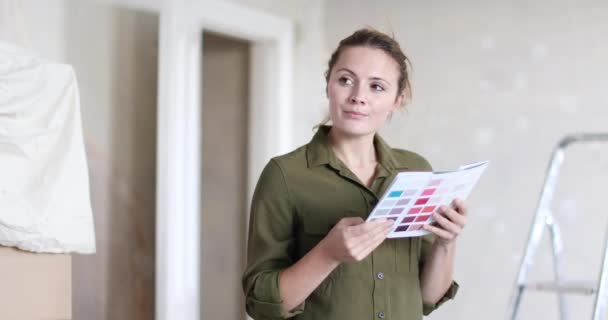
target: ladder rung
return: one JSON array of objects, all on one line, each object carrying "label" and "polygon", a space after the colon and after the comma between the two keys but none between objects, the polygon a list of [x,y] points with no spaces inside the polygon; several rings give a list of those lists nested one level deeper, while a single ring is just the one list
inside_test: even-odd
[{"label": "ladder rung", "polygon": [[568,293],[577,294],[588,295],[592,295],[597,292],[596,283],[591,281],[562,281],[562,283],[558,285],[557,283],[553,282],[537,282],[525,284],[525,288],[532,290],[543,291],[548,291]]}]

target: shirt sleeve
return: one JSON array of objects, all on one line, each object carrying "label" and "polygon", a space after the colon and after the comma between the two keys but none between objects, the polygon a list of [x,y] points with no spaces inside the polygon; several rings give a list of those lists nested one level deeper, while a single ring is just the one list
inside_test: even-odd
[{"label": "shirt sleeve", "polygon": [[[449,300],[454,299],[458,291],[459,287],[458,283],[456,281],[452,281],[452,283],[442,298],[437,302],[433,304],[429,303],[423,302],[423,314],[426,316],[438,308],[444,303]],[[422,270],[424,264],[431,250],[432,244],[434,241],[434,236],[431,234],[422,237],[421,257],[420,262],[420,270]]]},{"label": "shirt sleeve", "polygon": [[290,197],[285,177],[277,161],[273,159],[265,167],[256,186],[252,201],[249,228],[247,256],[247,263],[242,280],[247,313],[254,319],[284,319],[295,316],[304,310],[304,302],[293,310],[284,310],[279,290],[279,275],[281,271],[294,263],[294,228],[296,212]]}]

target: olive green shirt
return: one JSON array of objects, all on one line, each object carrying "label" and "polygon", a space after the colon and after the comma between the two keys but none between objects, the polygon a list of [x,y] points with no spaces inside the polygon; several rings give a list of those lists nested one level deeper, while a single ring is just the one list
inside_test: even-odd
[{"label": "olive green shirt", "polygon": [[249,232],[247,265],[243,277],[247,313],[254,319],[282,319],[292,317],[296,319],[350,319],[385,319],[418,320],[455,295],[459,286],[454,282],[441,300],[436,304],[424,304],[421,297],[420,272],[434,240],[430,237],[387,239],[366,258],[359,262],[342,263],[325,279],[301,305],[290,311],[284,309],[279,291],[278,281],[280,272],[296,262],[323,239],[334,225],[343,217],[361,217],[365,220],[393,178],[399,171],[430,171],[431,167],[425,159],[412,152],[391,148],[376,134],[374,141],[379,163],[372,186],[368,188],[335,156],[328,142],[328,133],[331,127],[323,126],[317,132],[311,142],[285,155],[273,158],[264,169],[256,187],[252,202]]}]

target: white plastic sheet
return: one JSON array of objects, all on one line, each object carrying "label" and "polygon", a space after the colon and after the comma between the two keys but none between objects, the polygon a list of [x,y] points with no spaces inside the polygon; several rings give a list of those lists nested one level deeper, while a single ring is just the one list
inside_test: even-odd
[{"label": "white plastic sheet", "polygon": [[62,253],[72,252],[83,253],[95,253],[95,234],[89,192],[89,182],[81,124],[79,92],[73,69],[67,65],[47,62],[19,47],[0,41],[0,245],[16,247],[26,251]]}]

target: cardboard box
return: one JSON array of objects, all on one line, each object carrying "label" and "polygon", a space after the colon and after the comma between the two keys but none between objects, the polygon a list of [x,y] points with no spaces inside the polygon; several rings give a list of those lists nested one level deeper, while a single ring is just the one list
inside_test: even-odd
[{"label": "cardboard box", "polygon": [[27,252],[0,246],[0,319],[5,320],[60,320],[71,319],[71,298],[72,294],[71,285],[71,256],[66,254],[43,254]]}]

